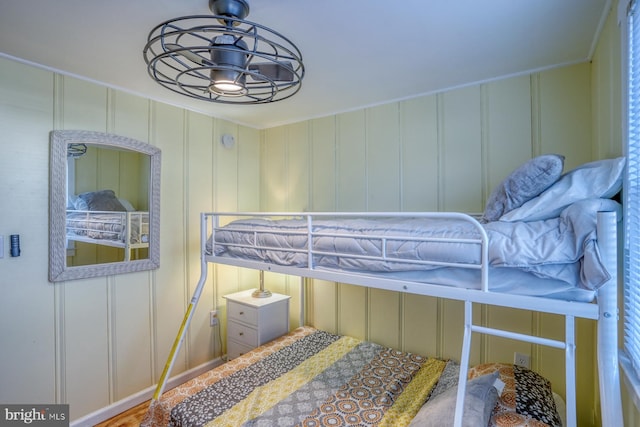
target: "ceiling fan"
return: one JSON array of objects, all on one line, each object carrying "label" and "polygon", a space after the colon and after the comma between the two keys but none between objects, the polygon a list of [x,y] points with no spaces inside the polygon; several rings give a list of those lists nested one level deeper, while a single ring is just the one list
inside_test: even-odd
[{"label": "ceiling fan", "polygon": [[249,12],[249,5],[247,0],[209,0],[209,7],[213,15],[193,15],[165,21],[151,30],[143,53],[149,75],[158,83],[173,91],[190,97],[213,102],[232,104],[257,104],[273,102],[289,98],[300,90],[305,71],[300,51],[294,44],[281,34],[267,27],[245,20]]}]

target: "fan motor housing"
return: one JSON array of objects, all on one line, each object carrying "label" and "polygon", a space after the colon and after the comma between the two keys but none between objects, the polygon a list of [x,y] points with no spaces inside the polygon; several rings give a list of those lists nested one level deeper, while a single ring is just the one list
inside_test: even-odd
[{"label": "fan motor housing", "polygon": [[221,16],[227,16],[236,18],[240,19],[244,19],[249,13],[250,8],[248,2],[245,0],[209,0],[209,7],[212,12],[216,15]]}]

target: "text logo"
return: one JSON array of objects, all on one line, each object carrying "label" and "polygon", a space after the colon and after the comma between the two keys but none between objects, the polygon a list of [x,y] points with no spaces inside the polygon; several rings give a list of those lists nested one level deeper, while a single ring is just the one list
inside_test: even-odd
[{"label": "text logo", "polygon": [[0,404],[0,427],[34,426],[37,427],[67,427],[70,425],[69,420],[69,404],[64,404],[35,405],[27,404],[22,405],[16,404],[12,404],[4,405]]}]

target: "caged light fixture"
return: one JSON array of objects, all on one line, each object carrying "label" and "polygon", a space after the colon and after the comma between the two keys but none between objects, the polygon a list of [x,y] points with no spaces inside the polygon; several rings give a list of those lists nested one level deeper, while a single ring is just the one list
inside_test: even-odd
[{"label": "caged light fixture", "polygon": [[173,91],[193,98],[214,102],[230,104],[259,104],[273,102],[289,98],[300,90],[305,69],[299,49],[285,37],[277,32],[259,24],[244,20],[249,13],[249,3],[245,0],[209,0],[209,7],[214,15],[194,15],[177,18],[161,23],[150,32],[143,54],[149,74],[156,82]]}]

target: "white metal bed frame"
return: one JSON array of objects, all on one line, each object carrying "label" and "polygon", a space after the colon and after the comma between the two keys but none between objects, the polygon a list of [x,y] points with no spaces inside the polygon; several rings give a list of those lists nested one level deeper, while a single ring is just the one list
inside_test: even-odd
[{"label": "white metal bed frame", "polygon": [[[91,216],[108,214],[114,218],[116,224],[124,224],[124,240],[112,239],[99,239],[86,236],[69,233],[69,225],[65,226],[67,231],[66,236],[67,240],[87,243],[124,249],[124,261],[130,261],[133,249],[148,248],[150,244],[147,242],[131,243],[131,237],[133,230],[132,217],[139,216],[138,223],[138,235],[142,237],[143,231],[143,216],[149,217],[149,213],[141,211],[126,212],[124,211],[91,211],[69,210],[66,213],[78,213],[85,216],[85,221],[93,221],[101,223],[106,222],[103,220],[94,220]],[[120,234],[106,230],[98,230],[87,227],[80,227],[79,230],[109,234]],[[149,223],[147,218],[147,231],[149,228]]]},{"label": "white metal bed frame", "polygon": [[[576,427],[575,318],[596,319],[598,336],[597,352],[602,421],[604,427],[618,427],[623,425],[618,360],[617,249],[617,212],[599,212],[597,219],[597,241],[601,257],[610,275],[610,280],[597,290],[596,303],[576,302],[540,297],[493,292],[489,290],[488,251],[488,238],[481,224],[469,215],[457,213],[263,213],[201,213],[201,277],[186,312],[153,397],[152,404],[161,396],[169,373],[172,368],[206,280],[209,263],[216,263],[362,286],[464,301],[464,329],[457,402],[463,402],[465,393],[473,333],[492,335],[565,350],[567,426]],[[313,222],[315,218],[332,217],[402,217],[449,218],[465,219],[475,225],[481,237],[475,242],[481,245],[481,263],[470,267],[481,270],[481,285],[479,289],[460,288],[435,284],[415,282],[358,274],[353,272],[322,269],[316,269],[313,263],[314,250],[311,245],[314,237]],[[281,266],[264,262],[215,255],[215,250],[207,251],[207,240],[220,226],[220,218],[259,217],[302,217],[307,221],[308,267]],[[473,324],[473,303],[492,305],[562,315],[565,319],[565,340],[561,341]],[[455,427],[461,426],[463,405],[457,403],[454,422]],[[390,261],[384,253],[381,260]]]}]

